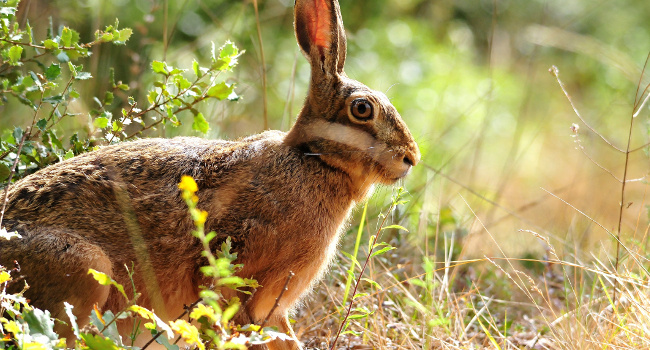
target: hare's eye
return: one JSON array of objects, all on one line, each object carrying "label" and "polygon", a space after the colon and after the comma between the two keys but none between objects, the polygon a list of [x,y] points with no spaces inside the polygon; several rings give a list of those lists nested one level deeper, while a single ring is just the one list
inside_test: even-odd
[{"label": "hare's eye", "polygon": [[364,99],[355,99],[351,104],[351,111],[353,116],[358,119],[365,120],[371,119],[373,115],[373,109],[372,104],[368,101]]}]

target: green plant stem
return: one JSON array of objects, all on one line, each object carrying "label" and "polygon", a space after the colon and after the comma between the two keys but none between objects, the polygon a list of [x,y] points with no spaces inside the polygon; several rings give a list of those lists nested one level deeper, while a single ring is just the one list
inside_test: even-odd
[{"label": "green plant stem", "polygon": [[[354,296],[355,296],[362,277],[368,265],[370,260],[376,243],[379,237],[387,219],[389,215],[386,215],[383,219],[380,226],[377,231],[373,240],[372,241],[368,254],[357,279],[356,278],[355,285],[352,295],[352,300],[351,300],[345,316],[338,330],[335,338],[329,350],[334,350],[337,342],[344,328],[351,313],[352,307],[354,303]],[[395,202],[389,207],[388,213],[392,212],[395,207]]]},{"label": "green plant stem", "polygon": [[366,218],[368,203],[366,200],[362,214],[359,227],[357,233],[355,244],[353,252],[353,258],[354,258],[348,271],[342,305],[345,306],[348,298],[352,280],[353,279],[355,267],[357,263],[357,259],[358,253],[360,246],[361,238],[363,234],[364,225]]},{"label": "green plant stem", "polygon": [[258,8],[258,0],[253,0],[254,9],[256,18],[257,32],[258,39],[260,46],[260,53],[262,69],[262,82],[263,112],[264,130],[267,130],[269,128],[268,121],[267,83],[267,77],[266,68],[265,55],[262,37],[261,31],[261,27]]}]

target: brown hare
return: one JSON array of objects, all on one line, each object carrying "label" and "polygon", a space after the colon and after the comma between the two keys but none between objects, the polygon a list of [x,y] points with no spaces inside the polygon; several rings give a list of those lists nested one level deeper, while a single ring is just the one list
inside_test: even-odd
[{"label": "brown hare", "polygon": [[219,234],[211,243],[216,250],[227,237],[232,237],[233,247],[243,268],[237,275],[256,279],[261,286],[245,303],[236,320],[243,323],[262,322],[270,313],[290,271],[296,274],[267,323],[290,335],[293,341],[276,341],[267,345],[271,349],[301,349],[286,315],[324,272],[333,256],[343,226],[353,206],[367,195],[375,183],[391,184],[405,176],[420,160],[419,149],[407,127],[385,95],[347,77],[343,70],[346,54],[346,39],[337,0],[295,0],[295,33],[300,47],[311,65],[311,79],[308,96],[294,126],[289,132],[271,131],[234,141],[218,141],[195,138],[146,139],[109,146],[56,164],[27,177],[10,187],[4,225],[9,231],[17,231],[23,238],[0,241],[0,264],[11,267],[17,260],[30,287],[27,294],[35,306],[49,310],[54,317],[65,319],[64,300],[74,305],[74,312],[83,325],[94,306],[106,310],[121,310],[125,302],[114,289],[100,286],[87,272],[91,268],[104,272],[126,287],[132,286],[123,265],[135,265],[135,288],[143,294],[137,303],[155,309],[166,321],[181,313],[184,306],[197,299],[199,286],[211,283],[198,269],[206,263],[201,254],[201,245],[190,234],[193,224],[177,185],[184,174],[193,177],[198,183],[199,206],[210,214],[205,229]]}]

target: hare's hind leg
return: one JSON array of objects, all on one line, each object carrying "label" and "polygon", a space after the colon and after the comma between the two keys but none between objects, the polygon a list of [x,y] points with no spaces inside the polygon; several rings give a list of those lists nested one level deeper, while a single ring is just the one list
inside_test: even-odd
[{"label": "hare's hind leg", "polygon": [[[80,327],[86,324],[94,305],[103,306],[109,295],[109,287],[100,285],[87,271],[93,269],[112,275],[112,264],[102,249],[72,232],[56,228],[37,228],[39,229],[18,230],[23,238],[13,238],[9,241],[0,242],[0,264],[11,267],[16,260],[20,266],[20,273],[30,287],[25,294],[33,306],[50,311],[51,316],[69,323],[64,307],[64,301],[74,306],[73,312],[77,318]],[[58,322],[54,330],[69,341],[74,338],[70,326]],[[23,283],[14,283],[11,292],[16,292],[23,288]]]}]

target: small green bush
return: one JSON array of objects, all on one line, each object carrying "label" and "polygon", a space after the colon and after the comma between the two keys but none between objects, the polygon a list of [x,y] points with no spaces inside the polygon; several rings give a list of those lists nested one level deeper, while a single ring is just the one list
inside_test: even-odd
[{"label": "small green bush", "polygon": [[[0,105],[16,100],[26,106],[22,125],[0,125],[0,181],[4,184],[9,177],[14,181],[49,165],[91,150],[101,144],[110,144],[132,139],[161,125],[177,126],[181,124],[183,111],[193,114],[192,128],[203,133],[208,133],[209,124],[197,109],[198,105],[210,99],[237,101],[238,97],[233,84],[220,79],[221,73],[230,71],[235,67],[242,52],[231,42],[227,42],[217,51],[213,45],[210,65],[203,67],[196,60],[189,69],[176,68],[163,61],[152,61],[151,67],[155,76],[150,90],[146,93],[147,101],[139,101],[128,95],[129,85],[115,80],[112,68],[109,81],[102,96],[83,96],[83,90],[77,87],[81,81],[92,79],[95,74],[84,69],[83,61],[90,56],[92,47],[104,43],[122,45],[133,35],[130,28],[120,29],[118,21],[95,33],[93,42],[80,42],[81,33],[64,26],[55,31],[51,21],[45,38],[34,38],[34,31],[28,21],[22,28],[17,21],[16,14],[19,0],[11,0],[0,3]],[[66,118],[85,118],[88,122],[85,132],[64,132],[56,127]],[[70,106],[77,99],[96,104],[87,114],[80,115],[71,111]]]}]

